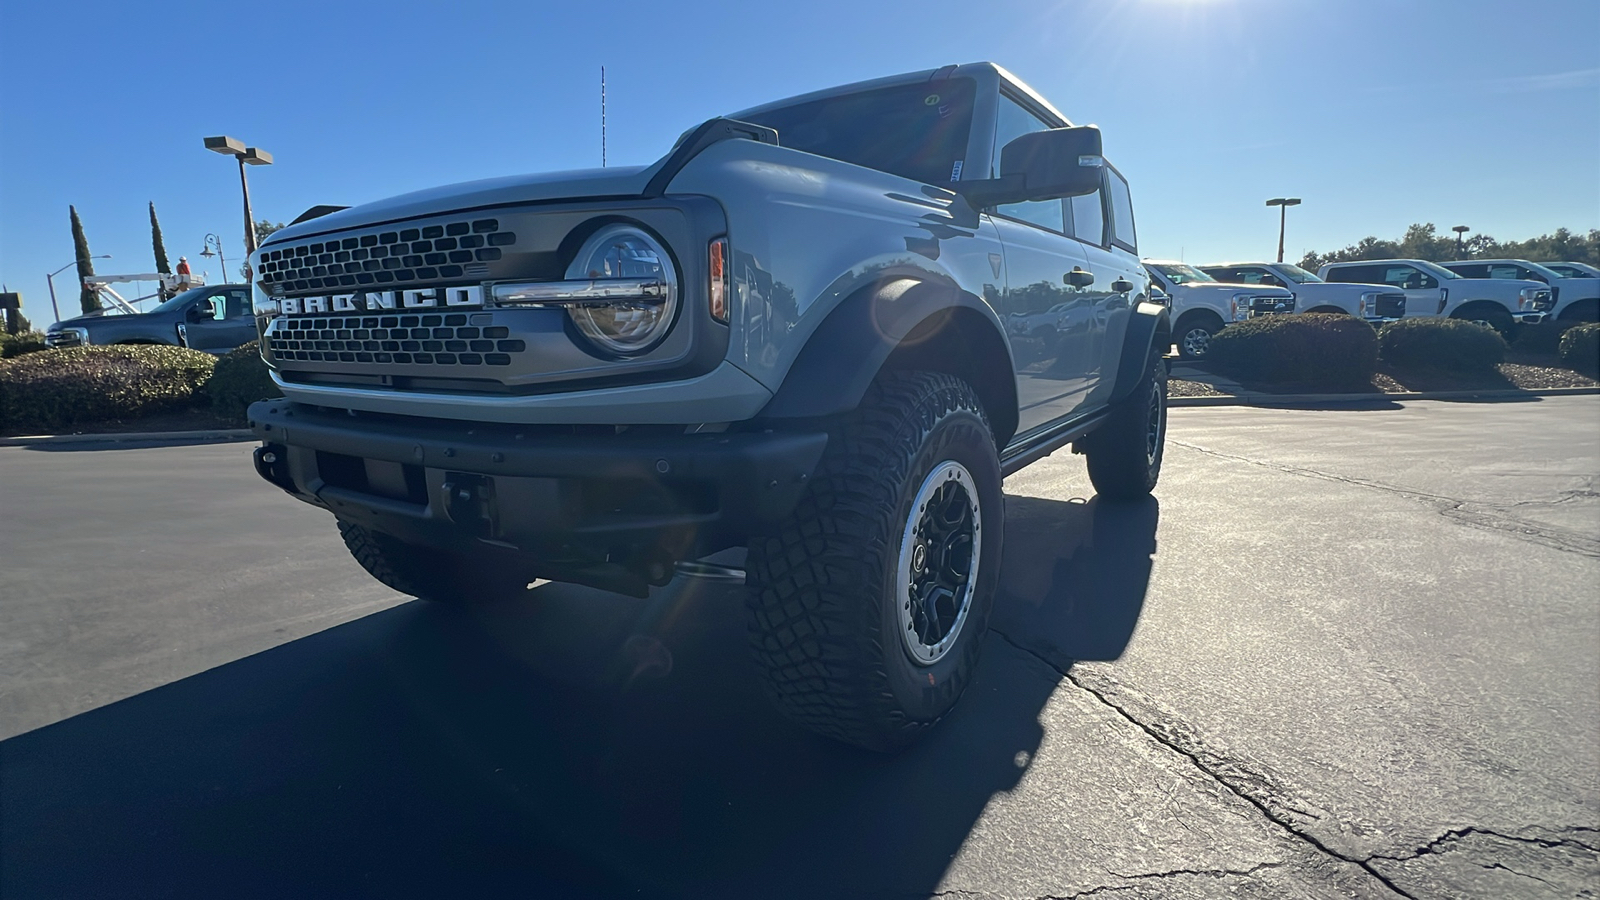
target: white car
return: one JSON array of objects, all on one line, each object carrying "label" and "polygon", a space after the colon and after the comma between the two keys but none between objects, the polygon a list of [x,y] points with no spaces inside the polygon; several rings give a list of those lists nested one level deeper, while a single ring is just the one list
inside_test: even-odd
[{"label": "white car", "polygon": [[1406,309],[1405,293],[1387,285],[1325,282],[1314,274],[1294,264],[1279,262],[1245,262],[1203,265],[1198,268],[1222,282],[1282,287],[1290,290],[1296,298],[1295,309],[1297,313],[1345,314],[1361,318],[1376,326],[1403,317]]},{"label": "white car", "polygon": [[1208,350],[1211,337],[1231,322],[1242,321],[1257,315],[1291,313],[1295,311],[1295,296],[1284,288],[1260,285],[1222,283],[1193,266],[1171,260],[1143,260],[1144,266],[1156,288],[1167,295],[1169,308],[1174,324],[1172,332],[1181,357],[1188,359],[1204,358]]},{"label": "white car", "polygon": [[1518,259],[1475,259],[1440,263],[1442,266],[1467,278],[1482,279],[1516,279],[1540,282],[1551,286],[1554,304],[1551,314],[1557,322],[1572,323],[1600,321],[1600,272],[1593,274],[1566,275],[1556,268],[1559,264],[1546,265]]},{"label": "white car", "polygon": [[1537,281],[1492,279],[1468,279],[1433,262],[1416,259],[1384,259],[1333,263],[1322,266],[1318,274],[1325,282],[1383,284],[1401,289],[1407,296],[1406,314],[1407,318],[1442,316],[1473,321],[1495,329],[1508,340],[1514,339],[1519,324],[1537,324],[1549,316],[1554,304],[1552,288]]}]

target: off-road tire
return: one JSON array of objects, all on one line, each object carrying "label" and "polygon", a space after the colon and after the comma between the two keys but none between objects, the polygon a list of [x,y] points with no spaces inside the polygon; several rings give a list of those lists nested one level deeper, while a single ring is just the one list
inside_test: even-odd
[{"label": "off-road tire", "polygon": [[[891,751],[904,747],[938,722],[956,703],[976,668],[999,575],[1003,527],[1001,476],[994,440],[977,395],[968,383],[950,374],[888,371],[871,387],[859,408],[833,429],[823,458],[791,517],[771,532],[752,537],[747,562],[749,639],[770,700],[790,719],[815,732],[870,750]],[[906,532],[921,525],[912,504],[951,461],[970,474],[978,510],[971,545],[977,550],[964,619],[950,630],[949,647],[927,665],[912,659],[911,638],[901,637],[900,568]]]},{"label": "off-road tire", "polygon": [[434,549],[410,545],[392,536],[369,530],[359,525],[341,520],[338,525],[341,536],[352,555],[375,579],[398,592],[447,605],[459,606],[521,596],[530,580],[525,574],[500,560],[470,559]]},{"label": "off-road tire", "polygon": [[[1199,344],[1208,344],[1210,338],[1215,336],[1226,324],[1219,316],[1208,311],[1195,311],[1182,317],[1173,333],[1180,357],[1191,360],[1204,359],[1208,354],[1208,347],[1202,348]],[[1205,341],[1200,342],[1190,336],[1196,331],[1206,331]]]},{"label": "off-road tire", "polygon": [[1078,444],[1086,458],[1090,479],[1099,495],[1109,500],[1136,500],[1149,495],[1157,485],[1163,456],[1167,421],[1167,369],[1158,352],[1152,351],[1140,381],[1128,396],[1117,402],[1106,422]]}]

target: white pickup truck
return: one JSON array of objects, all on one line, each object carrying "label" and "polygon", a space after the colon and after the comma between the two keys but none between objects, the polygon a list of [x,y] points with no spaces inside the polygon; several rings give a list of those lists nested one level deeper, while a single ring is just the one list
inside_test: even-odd
[{"label": "white pickup truck", "polygon": [[1376,326],[1403,317],[1406,309],[1405,293],[1387,285],[1325,282],[1314,274],[1294,264],[1279,262],[1246,262],[1203,265],[1198,268],[1221,282],[1282,287],[1290,290],[1296,297],[1296,313],[1345,314],[1361,318]]},{"label": "white pickup truck", "polygon": [[1442,266],[1466,278],[1535,281],[1549,285],[1552,289],[1554,304],[1551,314],[1556,321],[1566,324],[1600,321],[1600,272],[1593,274],[1584,273],[1580,270],[1570,270],[1581,274],[1567,275],[1553,266],[1517,259],[1475,259],[1441,263]]},{"label": "white pickup truck", "polygon": [[1181,357],[1198,360],[1207,354],[1211,337],[1231,322],[1242,321],[1257,315],[1291,313],[1295,310],[1295,296],[1288,289],[1259,284],[1231,284],[1223,283],[1194,267],[1181,262],[1148,259],[1142,261],[1155,287],[1167,295],[1170,314],[1175,324],[1172,333]]},{"label": "white pickup truck", "polygon": [[1497,330],[1508,340],[1515,338],[1518,324],[1537,324],[1549,316],[1554,305],[1552,288],[1537,281],[1492,279],[1468,279],[1433,262],[1416,259],[1384,259],[1333,263],[1322,266],[1318,274],[1325,281],[1343,283],[1383,284],[1401,289],[1407,296],[1406,317],[1446,316],[1474,321]]}]

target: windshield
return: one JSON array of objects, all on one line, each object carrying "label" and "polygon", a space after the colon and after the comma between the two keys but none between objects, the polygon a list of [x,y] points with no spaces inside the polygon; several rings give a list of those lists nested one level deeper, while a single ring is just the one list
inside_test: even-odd
[{"label": "windshield", "polygon": [[207,287],[193,289],[181,293],[151,309],[150,313],[162,313],[174,311],[182,307],[194,299],[208,295],[215,288]]},{"label": "windshield", "polygon": [[1193,267],[1185,264],[1159,263],[1151,266],[1176,285],[1180,285],[1188,283],[1215,283],[1215,279]]},{"label": "windshield", "polygon": [[1311,283],[1322,283],[1322,279],[1310,272],[1293,264],[1281,263],[1275,265],[1275,270],[1284,277],[1296,283],[1304,284]]},{"label": "windshield", "polygon": [[970,132],[975,83],[966,77],[933,83],[924,82],[841,95],[743,116],[744,120],[776,129],[779,145],[940,186],[959,180]]}]

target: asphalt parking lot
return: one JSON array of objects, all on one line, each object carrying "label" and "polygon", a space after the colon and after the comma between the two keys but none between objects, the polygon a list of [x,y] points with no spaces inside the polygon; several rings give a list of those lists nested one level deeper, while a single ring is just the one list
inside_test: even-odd
[{"label": "asphalt parking lot", "polygon": [[1123,507],[1093,500],[1081,458],[1062,453],[1009,478],[1003,591],[979,678],[949,722],[898,758],[868,756],[799,732],[767,709],[745,655],[738,587],[681,579],[647,602],[547,583],[522,602],[459,613],[403,599],[371,581],[343,551],[329,517],[264,486],[249,469],[249,445],[0,447],[0,897],[569,896],[798,897],[1575,897],[1600,889],[1600,396],[1504,403],[1418,402],[1320,410],[1174,409],[1165,471],[1155,502]]}]

